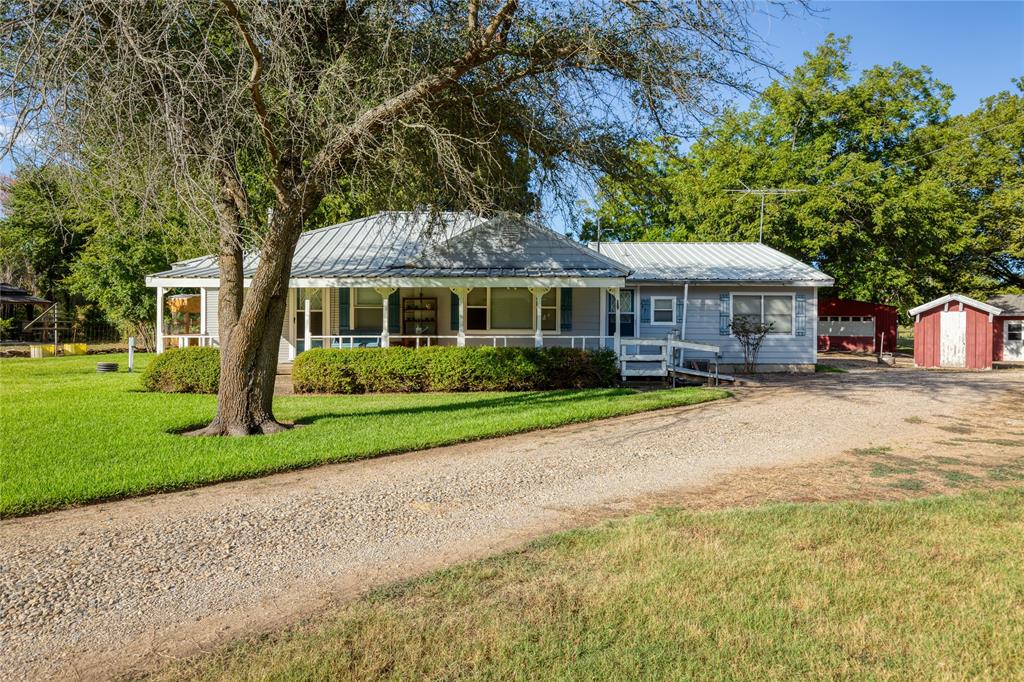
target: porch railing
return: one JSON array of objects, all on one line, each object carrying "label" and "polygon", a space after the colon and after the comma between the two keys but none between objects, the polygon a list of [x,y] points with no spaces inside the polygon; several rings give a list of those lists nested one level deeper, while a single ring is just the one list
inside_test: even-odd
[{"label": "porch railing", "polygon": [[208,334],[163,334],[164,347],[187,347],[191,346],[210,347],[215,347],[219,345],[218,337]]},{"label": "porch railing", "polygon": [[[383,335],[314,335],[309,337],[311,347],[347,348],[364,347],[379,347],[383,345]],[[611,347],[613,343],[613,336],[579,335],[552,335],[542,337],[543,346],[555,346],[594,350],[604,347]],[[511,346],[532,347],[536,341],[534,334],[526,335],[507,334],[501,335],[487,335],[467,334],[464,338],[466,346],[476,346],[487,345],[495,347],[507,347]],[[388,345],[406,345],[417,348],[438,345],[458,345],[459,335],[412,335],[394,334],[388,336]]]}]

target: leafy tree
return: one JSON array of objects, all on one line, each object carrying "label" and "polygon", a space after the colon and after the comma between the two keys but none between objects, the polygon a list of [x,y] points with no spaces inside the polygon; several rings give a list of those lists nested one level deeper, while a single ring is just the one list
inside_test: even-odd
[{"label": "leafy tree", "polygon": [[1001,93],[969,116],[948,117],[953,92],[924,68],[914,69],[898,63],[866,69],[855,82],[849,72],[849,38],[830,37],[789,76],[769,86],[745,111],[729,110],[705,130],[685,154],[671,143],[643,144],[633,152],[634,158],[648,158],[647,171],[624,183],[610,177],[601,182],[599,215],[607,232],[631,239],[757,241],[760,205],[757,197],[726,191],[745,188],[779,187],[799,190],[794,194],[767,198],[765,209],[765,242],[836,276],[839,294],[909,307],[937,294],[957,290],[981,295],[1006,286],[1020,286],[1022,241],[1024,120],[1021,94]]},{"label": "leafy tree", "polygon": [[[117,152],[110,173],[172,186],[198,216],[215,215],[220,265],[219,334],[222,352],[217,414],[206,434],[268,433],[281,429],[272,412],[273,387],[292,256],[300,232],[340,183],[355,195],[402,196],[429,194],[434,205],[480,210],[521,208],[520,177],[557,180],[576,170],[612,170],[622,165],[625,142],[675,118],[679,109],[705,104],[713,87],[738,82],[736,67],[754,55],[747,18],[752,5],[714,0],[704,3],[492,0],[409,2],[382,0],[278,3],[192,0],[140,3],[104,0],[76,4],[18,0],[5,4],[0,76],[20,113],[15,127],[39,129],[38,139],[75,158],[97,147]],[[242,259],[246,247],[258,250],[259,262],[243,302]],[[271,212],[259,210],[262,198],[269,197]]]}]

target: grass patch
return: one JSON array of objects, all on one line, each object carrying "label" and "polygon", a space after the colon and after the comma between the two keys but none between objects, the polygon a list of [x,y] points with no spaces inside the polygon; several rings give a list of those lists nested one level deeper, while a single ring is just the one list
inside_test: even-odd
[{"label": "grass patch", "polygon": [[920,491],[924,490],[925,486],[924,482],[918,479],[910,478],[901,478],[890,484],[890,487],[902,490],[911,491]]},{"label": "grass patch", "polygon": [[969,434],[973,433],[973,429],[967,426],[959,425],[953,424],[955,425],[944,425],[938,426],[939,429],[945,431],[952,433],[963,434]]},{"label": "grass patch", "polygon": [[975,475],[960,471],[954,470],[939,470],[938,473],[947,481],[952,484],[956,485],[976,482],[980,479]]},{"label": "grass patch", "polygon": [[842,368],[831,365],[819,363],[815,365],[815,373],[848,373],[848,371]]},{"label": "grass patch", "polygon": [[914,467],[904,466],[901,467],[883,463],[875,463],[872,467],[870,475],[876,477],[915,473],[918,470]]},{"label": "grass patch", "polygon": [[1024,574],[1024,490],[1016,490],[894,503],[791,504],[709,513],[666,511],[548,537],[522,551],[448,570],[379,591],[297,628],[231,647],[161,673],[164,679],[236,680],[243,679],[446,679],[698,679],[731,680],[798,679],[1018,679],[1024,669],[1024,622],[1019,591]]},{"label": "grass patch", "polygon": [[920,424],[924,423],[923,417],[915,416],[905,417],[904,420],[906,423],[915,424]]},{"label": "grass patch", "polygon": [[[694,404],[727,396],[725,390],[692,388],[643,392],[626,389],[543,391],[518,393],[396,394],[345,396],[281,396],[275,400],[277,417],[305,425],[277,435],[240,438],[184,438],[171,433],[206,423],[214,416],[216,396],[141,392],[139,374],[96,374],[96,357],[69,357],[43,360],[4,359],[0,365],[0,516],[26,514],[78,503],[189,487],[329,462],[339,462],[668,407]],[[137,355],[137,370],[145,367],[153,356]],[[126,355],[112,355],[101,358],[126,365]]]},{"label": "grass patch", "polygon": [[996,481],[1019,481],[1024,480],[1024,466],[1005,465],[991,468],[986,472],[989,478]]},{"label": "grass patch", "polygon": [[861,457],[874,457],[888,455],[892,454],[892,449],[887,446],[875,446],[877,447],[859,448],[854,449],[850,452],[856,456]]}]

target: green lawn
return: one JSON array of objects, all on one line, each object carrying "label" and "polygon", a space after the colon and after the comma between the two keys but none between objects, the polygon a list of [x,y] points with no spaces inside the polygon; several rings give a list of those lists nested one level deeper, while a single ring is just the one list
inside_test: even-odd
[{"label": "green lawn", "polygon": [[[624,389],[514,393],[497,393],[281,397],[276,400],[277,417],[303,426],[278,435],[241,438],[186,438],[170,432],[208,423],[216,409],[214,396],[156,394],[141,392],[139,374],[96,374],[96,360],[115,360],[126,366],[126,355],[34,359],[0,359],[0,517],[25,514],[84,502],[194,486],[327,462],[337,462],[673,406],[693,404],[729,395],[722,390],[680,389],[640,393]],[[149,362],[149,356],[139,355],[137,370]]]},{"label": "green lawn", "polygon": [[1024,665],[1024,489],[907,502],[782,505],[709,513],[665,511],[553,536],[517,552],[441,572],[379,591],[288,631],[234,646],[160,673],[164,679],[273,680],[336,679],[572,679],[576,680],[663,679],[763,680],[768,679],[1022,679]]}]

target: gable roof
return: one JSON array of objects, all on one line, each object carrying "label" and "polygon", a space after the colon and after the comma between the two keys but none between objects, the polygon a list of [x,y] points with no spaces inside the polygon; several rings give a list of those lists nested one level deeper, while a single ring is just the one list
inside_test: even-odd
[{"label": "gable roof", "polygon": [[1003,311],[999,308],[961,294],[949,294],[908,310],[909,315],[914,316],[935,308],[955,301],[988,313],[994,315],[1000,315]]},{"label": "gable roof", "polygon": [[[832,277],[779,251],[760,243],[736,242],[613,242],[599,244],[601,253],[627,266],[633,272],[628,279],[635,281],[707,282],[784,284],[797,283],[813,286],[830,286],[835,282]],[[597,248],[592,241],[589,247]]]},{"label": "gable roof", "polygon": [[14,286],[8,283],[0,283],[0,303],[4,303],[22,305],[47,304],[52,302],[33,295],[26,290]]},{"label": "gable roof", "polygon": [[986,303],[1001,309],[1001,315],[1020,315],[1024,316],[1024,294],[1002,294],[989,299]]}]

